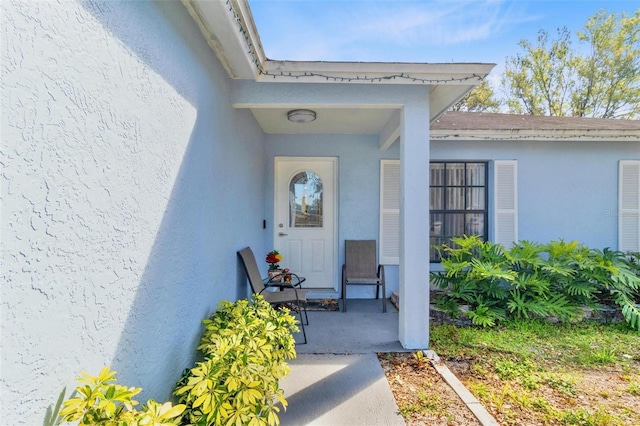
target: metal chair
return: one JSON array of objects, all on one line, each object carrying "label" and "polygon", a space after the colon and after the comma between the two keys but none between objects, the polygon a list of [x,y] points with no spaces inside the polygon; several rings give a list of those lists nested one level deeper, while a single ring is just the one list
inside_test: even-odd
[{"label": "metal chair", "polygon": [[379,299],[379,290],[382,289],[382,294],[383,312],[386,312],[386,293],[384,269],[384,265],[377,265],[376,250],[376,240],[345,240],[345,263],[342,268],[342,288],[343,312],[347,311],[347,285],[376,285],[376,299]]},{"label": "metal chair", "polygon": [[[300,317],[300,322],[303,334],[305,345],[307,341],[302,315],[303,310],[307,326],[308,324],[308,318],[306,309],[307,295],[307,291],[296,287],[300,283],[284,283],[280,282],[276,283],[265,282],[261,277],[254,255],[250,247],[246,248],[237,252],[242,264],[254,294],[259,294],[263,296],[265,300],[273,306],[282,305],[295,305]],[[281,291],[264,291],[269,287],[279,287]]]}]

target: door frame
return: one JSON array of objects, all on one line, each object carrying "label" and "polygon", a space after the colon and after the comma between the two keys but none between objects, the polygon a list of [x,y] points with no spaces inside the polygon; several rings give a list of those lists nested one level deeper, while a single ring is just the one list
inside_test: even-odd
[{"label": "door frame", "polygon": [[[339,172],[338,168],[339,164],[338,157],[330,156],[323,157],[319,156],[312,156],[308,157],[302,156],[274,156],[274,163],[273,201],[273,210],[272,212],[274,220],[273,232],[272,236],[274,243],[277,239],[279,230],[275,224],[275,220],[277,216],[277,188],[279,176],[279,164],[284,163],[307,162],[330,162],[333,169],[333,191],[334,197],[333,202],[334,208],[331,214],[333,222],[333,231],[332,236],[333,242],[332,246],[333,256],[332,260],[334,267],[333,286],[317,290],[326,292],[330,291],[339,292],[340,286],[340,269],[338,264],[339,250],[338,232],[339,228],[339,187],[338,180]],[[310,290],[315,290],[311,287]]]}]

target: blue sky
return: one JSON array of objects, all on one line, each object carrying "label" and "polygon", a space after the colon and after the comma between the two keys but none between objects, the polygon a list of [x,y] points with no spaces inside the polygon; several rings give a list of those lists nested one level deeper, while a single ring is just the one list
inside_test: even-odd
[{"label": "blue sky", "polygon": [[591,15],[602,8],[610,13],[624,11],[630,14],[640,7],[640,0],[581,0],[565,1],[539,0],[534,1],[516,0],[422,0],[418,1],[400,0],[388,1],[366,0],[248,0],[268,59],[286,60],[404,62],[481,62],[499,64],[491,74],[494,79],[501,73],[507,56],[515,56],[520,50],[517,44],[520,39],[534,40],[539,29],[547,29],[551,35],[555,35],[556,28],[565,26],[573,33],[581,29]]}]

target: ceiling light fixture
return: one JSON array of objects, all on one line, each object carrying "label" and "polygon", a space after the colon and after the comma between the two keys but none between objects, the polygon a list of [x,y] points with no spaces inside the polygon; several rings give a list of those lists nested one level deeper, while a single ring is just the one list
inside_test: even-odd
[{"label": "ceiling light fixture", "polygon": [[297,110],[292,110],[287,113],[288,120],[292,122],[299,123],[308,123],[314,121],[316,118],[316,112],[311,110],[305,109],[295,109]]}]

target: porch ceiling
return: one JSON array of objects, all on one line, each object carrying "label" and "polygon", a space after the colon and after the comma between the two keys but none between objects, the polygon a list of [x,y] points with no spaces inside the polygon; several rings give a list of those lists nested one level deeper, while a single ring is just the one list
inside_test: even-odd
[{"label": "porch ceiling", "polygon": [[[326,85],[296,85],[285,87],[287,83],[274,85],[265,82],[271,89],[270,96],[263,97],[266,88],[260,85],[236,83],[235,87],[248,89],[241,95],[233,95],[233,107],[238,108],[245,108],[250,110],[265,133],[270,134],[364,134],[379,135],[381,149],[387,149],[399,139],[403,96],[394,96],[401,92],[408,93],[396,86],[393,91],[387,90],[385,95],[377,97],[368,97],[363,90],[353,90],[358,84],[342,86],[336,91]],[[403,86],[415,94],[419,93],[430,98],[430,121],[437,119],[451,104],[453,99],[457,100],[473,88],[474,84]],[[316,112],[316,120],[309,123],[295,123],[288,120],[287,113],[297,108],[310,109]],[[336,93],[347,94],[342,99],[335,97]],[[332,95],[337,104],[326,99]]]},{"label": "porch ceiling", "polygon": [[317,115],[315,121],[308,123],[295,123],[287,120],[287,112],[294,108],[285,107],[259,108],[249,108],[265,133],[272,134],[380,134],[386,124],[398,109],[386,108],[375,108],[313,107],[305,105],[304,109],[313,109]]}]

